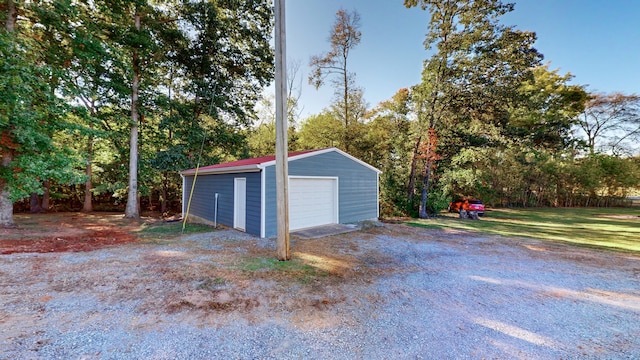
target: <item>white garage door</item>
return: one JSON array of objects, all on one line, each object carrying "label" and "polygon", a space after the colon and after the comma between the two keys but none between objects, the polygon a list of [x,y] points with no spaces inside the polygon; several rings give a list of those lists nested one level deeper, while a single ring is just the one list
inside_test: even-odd
[{"label": "white garage door", "polygon": [[293,230],[323,225],[338,223],[338,182],[337,178],[293,177],[289,177],[289,228]]}]

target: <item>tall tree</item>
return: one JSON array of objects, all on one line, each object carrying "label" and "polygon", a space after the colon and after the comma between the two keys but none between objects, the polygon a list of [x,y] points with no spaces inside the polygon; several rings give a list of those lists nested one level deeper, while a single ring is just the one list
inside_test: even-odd
[{"label": "tall tree", "polygon": [[[43,180],[50,179],[61,182],[71,183],[79,179],[74,178],[73,163],[74,158],[67,146],[57,146],[52,137],[56,132],[67,129],[67,125],[62,116],[65,106],[56,94],[56,82],[52,80],[56,69],[45,63],[40,55],[49,49],[40,46],[38,33],[34,28],[41,25],[40,20],[28,6],[21,6],[10,0],[2,2],[4,26],[0,33],[0,91],[3,95],[0,99],[0,148],[2,156],[2,163],[0,169],[0,226],[13,226],[13,201],[27,197],[34,193],[43,193]],[[20,18],[28,21],[16,22]]]},{"label": "tall tree", "polygon": [[342,141],[345,149],[348,152],[354,139],[349,128],[364,114],[353,111],[352,103],[355,97],[362,98],[362,90],[355,85],[355,73],[349,71],[348,62],[350,52],[360,43],[362,35],[360,29],[360,15],[355,11],[349,12],[341,8],[336,14],[336,19],[331,30],[330,39],[331,50],[324,54],[313,56],[310,61],[312,72],[309,78],[309,83],[314,85],[316,89],[323,85],[326,78],[331,75],[336,75],[332,82],[338,102],[336,107],[340,112],[340,116],[345,130]]},{"label": "tall tree", "polygon": [[[269,44],[272,25],[272,8],[269,0],[255,0],[239,2],[172,2],[108,0],[81,2],[65,0],[36,0],[28,2],[1,0],[2,48],[0,89],[4,95],[0,101],[2,167],[0,173],[4,209],[9,209],[10,219],[12,201],[23,198],[26,191],[41,192],[47,178],[56,186],[63,178],[62,174],[49,175],[52,168],[68,172],[66,183],[78,181],[77,176],[71,180],[77,157],[70,149],[84,154],[86,178],[84,210],[91,211],[91,194],[106,190],[119,199],[132,195],[127,205],[138,201],[137,194],[147,196],[160,185],[164,207],[171,189],[167,184],[176,183],[177,171],[195,165],[200,147],[204,142],[203,162],[214,162],[229,156],[241,157],[247,155],[243,132],[255,118],[254,105],[260,93],[273,77],[273,54]],[[139,216],[137,205],[128,207],[126,215]],[[131,165],[132,184],[126,182],[127,162]]]},{"label": "tall tree", "polygon": [[[140,218],[139,208],[138,195],[138,133],[140,117],[139,109],[140,77],[141,77],[140,58],[141,55],[135,45],[132,50],[132,69],[131,102],[131,117],[129,163],[129,171],[128,194],[125,212],[125,218]],[[134,11],[134,23],[135,33],[139,34],[142,28],[141,21],[141,10],[137,5]]]},{"label": "tall tree", "polygon": [[[255,106],[262,91],[273,78],[273,52],[269,44],[273,26],[272,22],[273,10],[269,0],[209,2],[183,2],[175,9],[179,14],[180,33],[175,33],[172,40],[167,39],[165,50],[167,57],[162,76],[165,95],[160,95],[155,103],[158,119],[157,131],[147,131],[155,138],[148,140],[154,146],[148,162],[158,177],[164,193],[169,189],[164,185],[179,182],[178,171],[204,163],[214,163],[248,156],[249,151],[245,139],[245,130],[256,119]],[[166,199],[171,195],[166,193],[162,198]]]},{"label": "tall tree", "polygon": [[[19,114],[20,109],[21,95],[18,91],[23,90],[29,90],[22,87],[15,87],[13,83],[20,81],[19,77],[23,69],[16,69],[16,66],[24,64],[22,54],[19,52],[15,43],[14,34],[15,24],[17,17],[17,9],[15,3],[11,0],[6,0],[4,5],[6,10],[5,17],[4,31],[0,32],[0,52],[1,50],[0,67],[2,75],[0,82],[0,88],[3,94],[16,94],[16,97],[2,96],[2,108],[3,110],[0,114],[2,118],[0,138],[0,144],[2,147],[2,155],[0,185],[0,225],[5,226],[13,226],[13,203],[10,196],[10,190],[8,180],[15,151],[20,146],[16,142],[15,136],[12,132],[14,126],[9,122]],[[10,76],[15,77],[17,81],[10,81]],[[12,73],[9,72],[10,69],[19,70]]]},{"label": "tall tree", "polygon": [[588,151],[592,155],[599,151],[607,151],[617,155],[631,155],[635,151],[637,156],[637,144],[640,139],[640,96],[634,94],[630,95],[619,93],[595,94],[587,104],[585,110],[578,118],[578,127],[586,138]]},{"label": "tall tree", "polygon": [[[415,141],[411,170],[411,179],[416,176],[418,161],[422,162],[420,218],[427,217],[427,206],[431,177],[435,162],[440,156],[436,153],[440,135],[444,130],[458,132],[457,136],[450,136],[455,142],[457,149],[485,143],[503,128],[508,120],[508,110],[505,105],[517,100],[517,93],[520,82],[530,77],[529,69],[539,63],[542,56],[532,47],[536,34],[516,30],[499,24],[499,17],[513,10],[513,4],[504,4],[499,0],[404,0],[407,7],[419,6],[430,13],[430,21],[424,47],[435,51],[431,57],[425,61],[422,76],[422,83],[414,88],[418,119],[421,125]],[[413,196],[415,183],[411,181],[408,190],[409,197]]]},{"label": "tall tree", "polygon": [[[38,32],[38,44],[48,50],[42,52],[42,61],[54,69],[51,78],[52,88],[71,106],[74,116],[67,116],[73,123],[75,136],[86,138],[85,147],[74,146],[77,152],[85,153],[85,174],[87,178],[85,182],[85,199],[82,211],[91,211],[92,165],[91,159],[95,124],[100,105],[106,97],[99,93],[100,83],[104,83],[103,75],[110,59],[104,49],[100,24],[95,18],[96,10],[95,6],[84,2],[54,1],[38,0],[31,8],[40,20]],[[42,208],[47,209],[46,200],[46,186],[42,201]],[[49,183],[44,178],[44,184]]]},{"label": "tall tree", "polygon": [[141,127],[145,122],[145,117],[153,116],[154,103],[161,90],[158,79],[162,77],[158,69],[165,64],[168,47],[167,43],[176,40],[177,20],[167,9],[171,7],[146,0],[127,1],[117,0],[103,0],[98,2],[98,9],[105,20],[103,25],[109,47],[112,55],[110,61],[117,70],[109,74],[109,87],[113,89],[112,108],[121,114],[128,113],[129,122],[124,123],[117,117],[111,120],[111,129],[114,123],[123,136],[126,129],[128,146],[120,139],[117,147],[121,155],[128,157],[128,170],[127,199],[124,217],[137,219],[140,215],[140,147]]}]

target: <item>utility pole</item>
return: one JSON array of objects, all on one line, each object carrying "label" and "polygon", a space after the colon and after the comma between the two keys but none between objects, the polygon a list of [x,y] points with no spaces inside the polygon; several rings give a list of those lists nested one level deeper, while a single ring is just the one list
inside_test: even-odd
[{"label": "utility pole", "polygon": [[283,261],[290,260],[289,220],[288,205],[288,157],[287,134],[288,123],[287,119],[286,56],[285,5],[285,0],[275,0],[274,4],[275,16],[275,88],[276,110],[276,161],[275,165],[276,179],[277,211],[277,255],[279,260]]}]

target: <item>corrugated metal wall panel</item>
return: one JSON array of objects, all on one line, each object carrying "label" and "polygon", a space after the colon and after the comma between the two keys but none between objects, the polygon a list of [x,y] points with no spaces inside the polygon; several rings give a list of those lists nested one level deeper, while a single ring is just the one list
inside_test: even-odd
[{"label": "corrugated metal wall panel", "polygon": [[[234,209],[233,205],[234,195],[234,178],[239,177],[247,179],[246,192],[247,205],[246,222],[246,232],[255,235],[260,235],[260,172],[253,173],[231,174],[203,175],[198,176],[190,208],[190,214],[200,217],[209,221],[214,221],[214,205],[215,193],[219,193],[218,206],[218,223],[226,226],[233,227],[233,213]],[[189,192],[190,192],[194,176],[185,176],[185,182],[186,188],[184,201],[188,201]]]},{"label": "corrugated metal wall panel", "polygon": [[265,237],[273,237],[277,235],[276,219],[277,213],[276,187],[275,172],[275,166],[268,166],[262,171],[265,171]]},{"label": "corrugated metal wall panel", "polygon": [[[289,176],[334,176],[339,178],[339,223],[349,223],[378,218],[378,185],[376,172],[336,152],[328,152],[321,154],[307,157],[289,162]],[[267,237],[276,236],[276,210],[275,173],[273,165],[265,169],[266,192],[265,197],[266,204],[265,231]]]}]

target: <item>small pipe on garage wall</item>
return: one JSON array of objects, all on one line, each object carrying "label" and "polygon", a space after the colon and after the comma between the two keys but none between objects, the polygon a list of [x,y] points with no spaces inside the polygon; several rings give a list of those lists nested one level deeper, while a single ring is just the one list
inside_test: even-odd
[{"label": "small pipe on garage wall", "polygon": [[219,193],[215,193],[214,198],[214,228],[217,228],[217,221],[218,205]]}]

